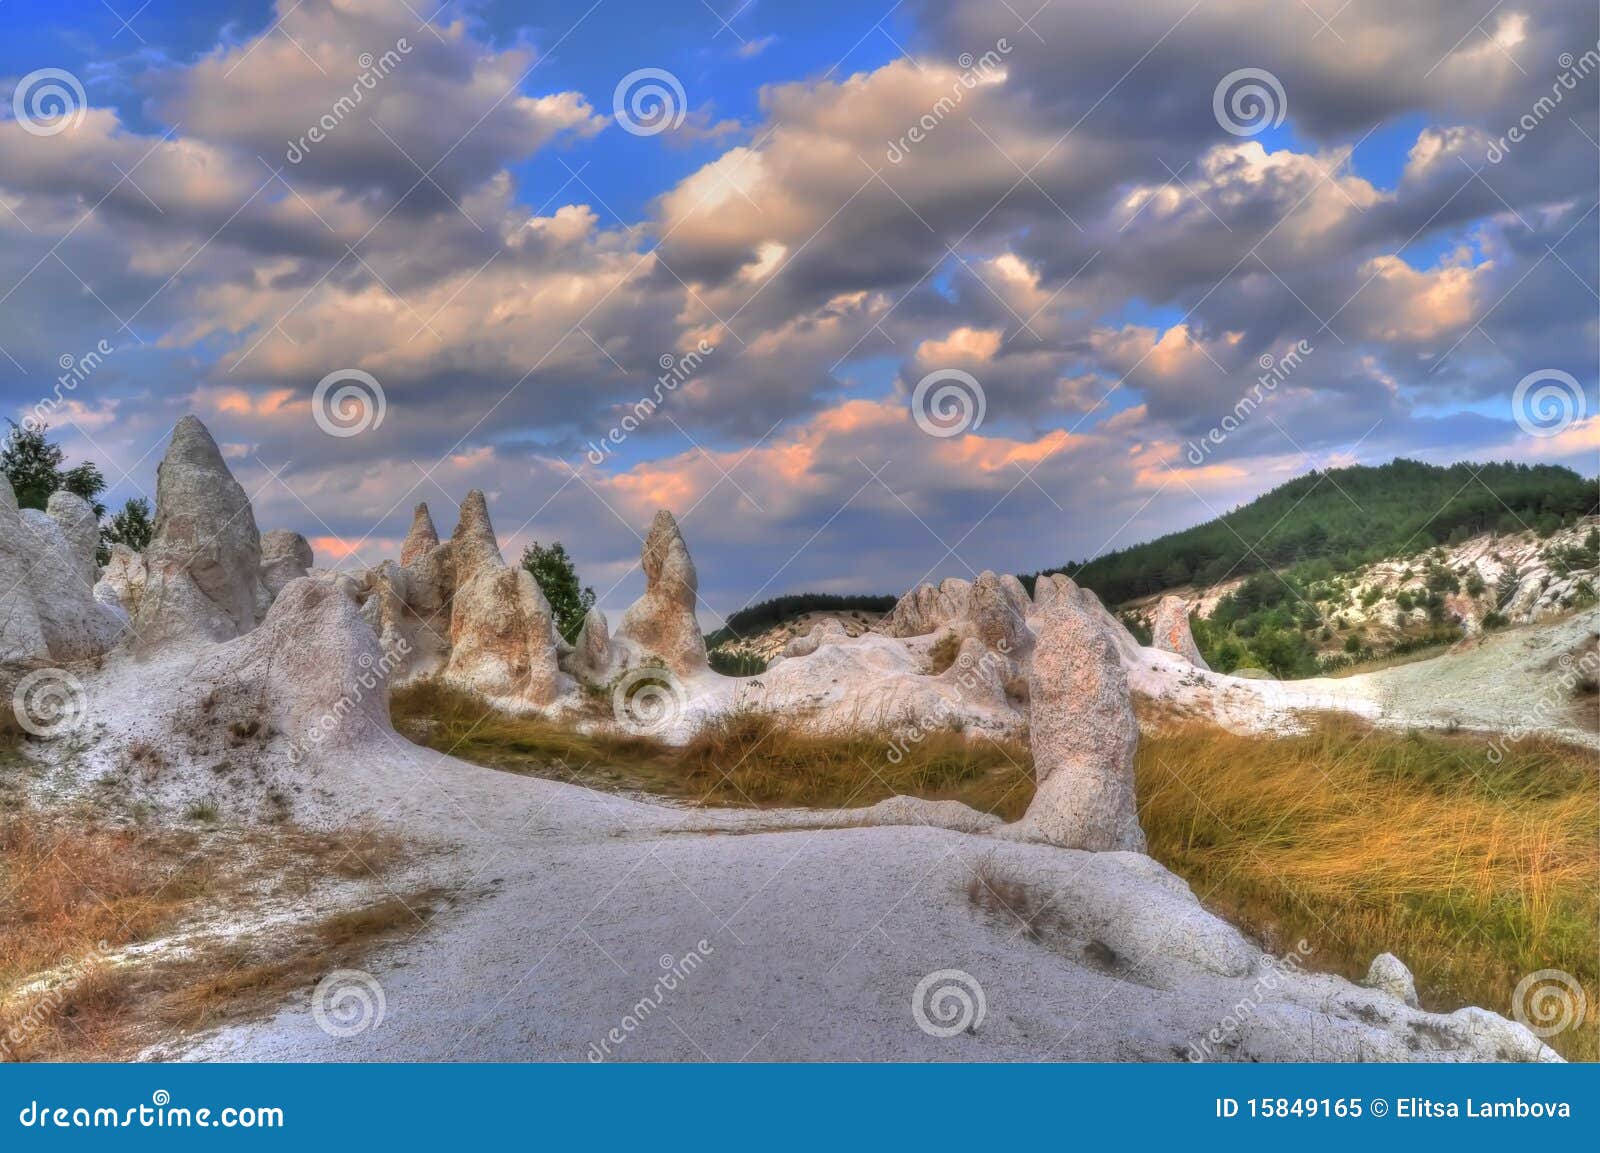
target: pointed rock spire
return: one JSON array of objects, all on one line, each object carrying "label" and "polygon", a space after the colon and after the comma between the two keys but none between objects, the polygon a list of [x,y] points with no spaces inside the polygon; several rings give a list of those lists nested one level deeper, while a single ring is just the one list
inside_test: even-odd
[{"label": "pointed rock spire", "polygon": [[430,514],[427,504],[423,502],[418,504],[414,510],[412,523],[401,549],[400,564],[408,568],[418,559],[439,545],[440,539]]},{"label": "pointed rock spire", "polygon": [[479,489],[470,490],[461,506],[458,523],[452,537],[458,585],[464,585],[481,571],[506,567],[491,522],[484,493]]}]

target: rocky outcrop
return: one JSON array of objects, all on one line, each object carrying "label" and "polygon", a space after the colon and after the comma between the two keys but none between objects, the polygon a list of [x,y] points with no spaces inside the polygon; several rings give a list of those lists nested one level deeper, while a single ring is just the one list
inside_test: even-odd
[{"label": "rocky outcrop", "polygon": [[985,570],[973,583],[969,599],[967,623],[970,633],[988,649],[1020,657],[1032,645],[1033,637],[1025,622],[1029,603],[1020,583],[1011,576],[1009,585],[993,572]]},{"label": "rocky outcrop", "polygon": [[260,542],[260,580],[271,598],[275,598],[291,581],[306,576],[315,562],[312,547],[301,534],[285,530],[272,530],[262,535]]},{"label": "rocky outcrop", "polygon": [[608,621],[604,613],[596,607],[591,607],[587,613],[565,667],[576,676],[583,680],[596,683],[605,680],[609,674],[612,661]]},{"label": "rocky outcrop", "polygon": [[29,578],[32,568],[30,550],[13,489],[4,476],[0,476],[0,664],[21,664],[50,659],[48,649]]},{"label": "rocky outcrop", "polygon": [[971,582],[958,578],[948,578],[938,584],[922,584],[905,593],[890,612],[880,623],[877,630],[888,636],[905,638],[925,635],[966,619],[972,591]]},{"label": "rocky outcrop", "polygon": [[439,545],[440,540],[426,503],[419,503],[414,509],[412,523],[401,548],[400,559],[401,566],[409,568],[424,555]]},{"label": "rocky outcrop", "polygon": [[659,510],[642,549],[641,562],[646,581],[645,592],[625,613],[612,643],[625,649],[632,664],[658,660],[678,676],[690,675],[708,667],[705,644],[695,613],[698,594],[698,577],[674,516],[667,510]]},{"label": "rocky outcrop", "polygon": [[248,497],[232,475],[210,433],[192,414],[177,423],[166,455],[158,468],[154,533],[144,557],[148,577],[133,628],[142,649],[175,639],[229,640],[255,627],[260,599],[260,538]]},{"label": "rocky outcrop", "polygon": [[479,694],[492,703],[512,709],[535,708],[550,704],[561,693],[565,683],[558,666],[558,641],[549,604],[528,570],[508,567],[501,556],[482,491],[470,491],[461,508],[461,518],[451,540],[457,582],[451,601],[449,658],[442,679],[458,688]]},{"label": "rocky outcrop", "polygon": [[780,655],[784,659],[810,655],[825,644],[838,642],[849,639],[849,635],[841,622],[834,618],[825,618],[816,623],[806,635],[793,638],[785,646]]},{"label": "rocky outcrop", "polygon": [[1180,656],[1198,668],[1209,671],[1209,667],[1200,652],[1191,632],[1187,602],[1173,594],[1161,598],[1156,612],[1153,627],[1153,647]]},{"label": "rocky outcrop", "polygon": [[98,520],[89,504],[73,494],[59,491],[50,497],[47,512],[18,508],[10,484],[0,477],[0,663],[68,662],[98,656],[117,644],[127,627],[128,617],[118,606],[103,604],[94,593]]},{"label": "rocky outcrop", "polygon": [[1038,636],[1028,688],[1032,705],[1030,729],[1038,791],[1019,826],[1025,834],[1061,846],[1098,851],[1117,850],[1144,851],[1145,839],[1137,821],[1133,762],[1139,731],[1122,665],[1102,625],[1075,598],[1061,596],[1036,621]]},{"label": "rocky outcrop", "polygon": [[1375,957],[1363,982],[1365,986],[1388,993],[1413,1008],[1417,1008],[1419,1004],[1413,976],[1408,967],[1391,953],[1382,953]]},{"label": "rocky outcrop", "polygon": [[103,603],[117,605],[132,618],[136,616],[145,588],[147,572],[142,554],[123,544],[118,543],[110,545],[110,556],[94,588],[95,598]]}]

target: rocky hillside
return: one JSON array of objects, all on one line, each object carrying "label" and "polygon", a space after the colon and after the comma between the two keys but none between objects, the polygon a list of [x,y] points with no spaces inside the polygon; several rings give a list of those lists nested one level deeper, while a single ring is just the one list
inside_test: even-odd
[{"label": "rocky hillside", "polygon": [[[1200,621],[1195,632],[1207,659],[1222,672],[1245,666],[1266,668],[1279,675],[1304,675],[1336,669],[1363,660],[1453,641],[1511,625],[1526,624],[1593,603],[1600,588],[1600,517],[1588,516],[1546,536],[1530,529],[1508,534],[1489,532],[1413,555],[1389,557],[1337,573],[1327,561],[1228,580],[1203,590],[1191,584],[1168,592],[1185,598]],[[1120,609],[1147,624],[1152,620],[1160,594],[1127,601]]]}]

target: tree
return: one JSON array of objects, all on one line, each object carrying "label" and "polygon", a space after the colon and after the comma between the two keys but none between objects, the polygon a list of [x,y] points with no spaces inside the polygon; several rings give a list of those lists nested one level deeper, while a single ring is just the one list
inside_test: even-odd
[{"label": "tree", "polygon": [[592,587],[581,586],[574,564],[561,543],[556,541],[547,547],[533,541],[523,552],[520,565],[533,576],[550,604],[558,632],[570,643],[575,641],[588,611],[594,604],[596,595]]},{"label": "tree", "polygon": [[8,420],[12,429],[0,454],[0,470],[11,484],[20,508],[44,509],[51,494],[63,488],[90,502],[97,517],[104,515],[105,506],[96,499],[106,489],[106,481],[94,462],[85,461],[64,472],[61,468],[65,455],[63,449],[49,441],[46,435],[49,426],[41,423],[35,428],[26,428]]},{"label": "tree", "polygon": [[116,513],[102,532],[102,540],[107,546],[120,543],[136,551],[143,552],[154,533],[149,502],[140,496],[128,499],[121,510]]},{"label": "tree", "polygon": [[25,428],[9,420],[12,430],[0,452],[0,470],[10,483],[20,508],[44,509],[50,494],[61,486],[60,465],[64,457],[63,449],[47,441],[44,424],[34,428]]}]

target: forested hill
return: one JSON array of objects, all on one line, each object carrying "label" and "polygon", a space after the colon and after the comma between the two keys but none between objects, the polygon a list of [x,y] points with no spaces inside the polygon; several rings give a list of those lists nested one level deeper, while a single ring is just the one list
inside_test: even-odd
[{"label": "forested hill", "polygon": [[1340,571],[1403,553],[1414,553],[1489,531],[1515,532],[1530,528],[1546,534],[1600,508],[1598,484],[1564,467],[1507,463],[1442,467],[1399,458],[1379,467],[1359,466],[1311,473],[1293,480],[1212,521],[1086,561],[1044,571],[1067,572],[1110,604],[1192,583],[1206,586],[1224,578],[1326,557]]}]

